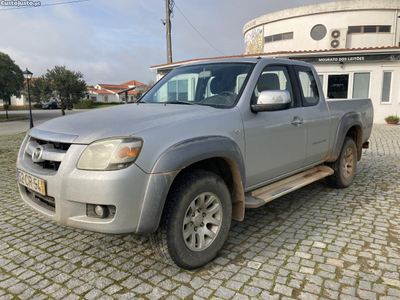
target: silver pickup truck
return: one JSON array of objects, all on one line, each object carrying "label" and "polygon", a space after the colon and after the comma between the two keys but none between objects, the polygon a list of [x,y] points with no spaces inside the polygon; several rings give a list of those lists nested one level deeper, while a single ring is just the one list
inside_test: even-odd
[{"label": "silver pickup truck", "polygon": [[17,160],[18,186],[23,200],[36,211],[62,224],[91,231],[112,234],[137,233],[151,233],[151,243],[163,258],[183,268],[192,269],[203,265],[214,258],[225,242],[233,219],[243,221],[246,209],[257,208],[274,199],[323,178],[333,187],[342,188],[349,186],[355,177],[357,161],[361,159],[363,147],[367,147],[373,124],[373,107],[370,99],[336,100],[326,102],[316,71],[311,65],[301,62],[268,58],[241,58],[209,61],[186,65],[175,69],[166,75],[136,103],[71,115],[51,120],[30,130],[22,144]]}]

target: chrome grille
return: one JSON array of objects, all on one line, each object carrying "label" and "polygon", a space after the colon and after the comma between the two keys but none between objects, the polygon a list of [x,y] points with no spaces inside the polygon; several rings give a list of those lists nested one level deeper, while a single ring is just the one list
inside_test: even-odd
[{"label": "chrome grille", "polygon": [[58,170],[65,155],[71,144],[67,143],[48,141],[31,137],[25,149],[26,154],[30,156],[34,164],[44,169],[49,169],[54,171]]}]

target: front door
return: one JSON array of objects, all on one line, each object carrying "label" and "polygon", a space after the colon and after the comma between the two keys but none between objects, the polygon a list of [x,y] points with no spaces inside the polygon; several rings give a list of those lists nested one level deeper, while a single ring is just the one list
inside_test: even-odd
[{"label": "front door", "polygon": [[295,99],[292,84],[294,80],[294,73],[290,66],[280,65],[274,65],[265,67],[255,87],[253,95],[252,103],[256,103],[259,93],[265,90],[287,90],[291,94],[292,104],[290,109],[280,111],[262,112],[253,115],[249,119],[244,121],[246,144],[246,188],[255,186],[284,174],[300,169],[303,165],[305,157],[307,136],[306,131],[306,127],[302,124],[297,124],[299,119],[304,120],[304,110],[299,99]]}]

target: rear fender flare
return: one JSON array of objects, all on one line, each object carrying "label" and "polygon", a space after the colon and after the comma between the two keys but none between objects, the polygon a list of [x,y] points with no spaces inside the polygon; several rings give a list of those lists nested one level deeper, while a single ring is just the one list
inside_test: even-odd
[{"label": "rear fender flare", "polygon": [[[340,120],[336,136],[336,138],[331,155],[327,161],[329,162],[333,162],[337,160],[340,154],[346,135],[350,129],[350,128],[354,126],[358,126],[362,129],[363,128],[361,115],[359,113],[353,112],[351,113],[345,114]],[[362,132],[361,135],[362,137]]]}]

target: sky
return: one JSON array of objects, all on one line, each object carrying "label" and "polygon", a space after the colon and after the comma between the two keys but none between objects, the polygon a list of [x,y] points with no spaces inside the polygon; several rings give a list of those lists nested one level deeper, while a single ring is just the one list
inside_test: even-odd
[{"label": "sky", "polygon": [[[0,6],[0,51],[8,54],[23,70],[27,68],[34,73],[35,78],[57,65],[63,65],[72,70],[82,72],[87,83],[93,85],[100,83],[120,84],[134,79],[145,84],[155,79],[155,74],[148,70],[150,66],[166,63],[166,29],[161,20],[165,18],[165,0],[90,0],[86,2],[13,10],[3,10],[10,7]],[[222,56],[221,52],[226,55],[236,55],[244,53],[243,25],[253,19],[268,13],[294,7],[325,2],[330,0],[287,0],[283,1],[269,0],[175,0],[176,5],[197,29],[219,52],[202,39],[175,7],[172,22],[172,51],[173,61],[198,58]],[[65,2],[69,0],[41,0],[41,5]]]}]

